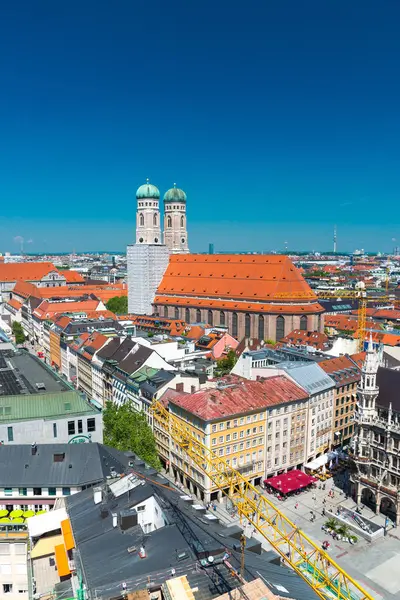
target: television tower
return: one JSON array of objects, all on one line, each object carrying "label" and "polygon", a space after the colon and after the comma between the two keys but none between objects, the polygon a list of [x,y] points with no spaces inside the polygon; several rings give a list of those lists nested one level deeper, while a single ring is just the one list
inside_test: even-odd
[{"label": "television tower", "polygon": [[334,228],[333,241],[333,251],[336,255],[337,249],[337,229],[335,224]]}]

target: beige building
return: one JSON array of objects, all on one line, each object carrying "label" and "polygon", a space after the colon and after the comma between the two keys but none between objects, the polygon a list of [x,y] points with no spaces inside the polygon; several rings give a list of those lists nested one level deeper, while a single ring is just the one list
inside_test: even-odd
[{"label": "beige building", "polygon": [[0,526],[0,598],[7,600],[29,600],[28,588],[27,555],[28,533],[27,528],[25,524],[11,526],[1,523]]},{"label": "beige building", "polygon": [[[178,420],[183,431],[188,431],[215,456],[222,459],[254,484],[258,484],[265,478],[267,455],[267,410],[272,407],[284,405],[289,402],[306,401],[307,395],[304,390],[284,377],[272,377],[264,381],[252,382],[239,382],[190,394],[169,396],[169,412]],[[179,482],[206,502],[221,497],[221,493],[213,483],[164,430],[160,429],[159,423],[155,420],[154,431],[160,456],[175,478]],[[282,451],[284,449],[282,432]]]}]

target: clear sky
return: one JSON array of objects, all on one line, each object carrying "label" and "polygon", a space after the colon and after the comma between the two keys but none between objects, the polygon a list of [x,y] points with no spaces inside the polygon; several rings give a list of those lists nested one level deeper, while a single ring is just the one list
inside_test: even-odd
[{"label": "clear sky", "polygon": [[391,250],[400,240],[400,0],[204,0],[68,0],[18,0],[2,3],[0,24],[0,251],[18,251],[18,235],[25,239],[25,251],[122,250],[134,240],[136,188],[148,177],[164,193],[175,181],[188,195],[189,242],[192,251],[205,251],[211,241],[217,250],[277,250],[285,248],[332,249],[333,224],[338,224],[338,249]]}]

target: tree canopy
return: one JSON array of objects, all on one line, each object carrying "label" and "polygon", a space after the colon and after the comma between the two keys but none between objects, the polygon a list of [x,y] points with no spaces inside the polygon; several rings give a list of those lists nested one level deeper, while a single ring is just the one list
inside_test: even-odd
[{"label": "tree canopy", "polygon": [[231,349],[228,352],[226,357],[222,359],[218,360],[217,373],[218,376],[222,376],[230,373],[236,363],[237,359],[235,351]]},{"label": "tree canopy", "polygon": [[161,465],[157,452],[153,432],[148,424],[144,415],[136,410],[130,401],[120,406],[108,401],[103,412],[104,436],[104,443],[121,451],[131,451],[135,453],[149,465],[159,470]]},{"label": "tree canopy", "polygon": [[12,325],[12,330],[15,337],[15,340],[16,344],[23,344],[26,338],[22,326],[18,321],[14,321]]},{"label": "tree canopy", "polygon": [[128,310],[128,300],[127,296],[118,296],[110,298],[106,305],[107,309],[116,314],[127,314]]}]

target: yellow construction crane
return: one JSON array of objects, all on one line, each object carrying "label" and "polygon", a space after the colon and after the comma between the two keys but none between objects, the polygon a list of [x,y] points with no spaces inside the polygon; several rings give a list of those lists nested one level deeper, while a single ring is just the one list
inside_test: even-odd
[{"label": "yellow construction crane", "polygon": [[[186,454],[204,473],[224,495],[228,496],[236,508],[241,519],[245,518],[271,545],[291,568],[308,583],[321,600],[375,600],[324,551],[303,532],[266,497],[262,494],[244,477],[199,441],[184,428],[179,419],[169,413],[159,401],[153,400],[151,407],[154,417],[159,425]],[[243,557],[241,565],[244,571],[244,548],[242,548]]]}]

